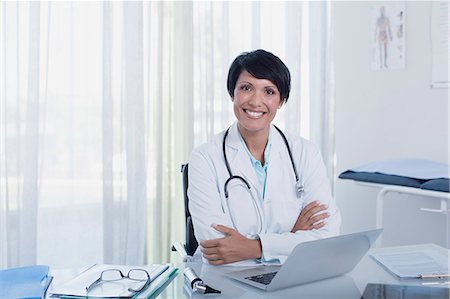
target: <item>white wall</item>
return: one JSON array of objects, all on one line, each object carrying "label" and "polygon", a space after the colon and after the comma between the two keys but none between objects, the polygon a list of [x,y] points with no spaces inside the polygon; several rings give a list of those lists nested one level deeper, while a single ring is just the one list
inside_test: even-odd
[{"label": "white wall", "polygon": [[[434,89],[430,88],[431,76],[431,62],[430,29],[431,3],[427,2],[406,2],[406,66],[404,70],[370,71],[370,50],[372,39],[370,14],[372,5],[380,2],[332,2],[332,42],[335,67],[336,131],[336,168],[339,173],[351,167],[377,160],[408,157],[429,159],[449,164],[449,116],[448,89]],[[418,210],[423,206],[438,208],[438,200],[402,195],[389,195],[385,209],[385,228],[383,245],[396,245],[429,242],[445,245],[449,232],[446,216],[441,214],[431,214]],[[335,195],[343,216],[342,232],[346,233],[375,227],[375,200],[378,189],[359,186],[351,181],[338,179],[335,183]]]}]

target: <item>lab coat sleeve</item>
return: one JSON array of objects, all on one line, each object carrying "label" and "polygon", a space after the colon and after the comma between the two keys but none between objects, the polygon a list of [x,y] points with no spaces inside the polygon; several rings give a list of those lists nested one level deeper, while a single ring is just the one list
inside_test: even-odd
[{"label": "lab coat sleeve", "polygon": [[304,148],[298,163],[298,171],[303,176],[304,196],[304,206],[310,202],[317,200],[324,204],[328,205],[328,213],[331,215],[326,219],[326,224],[323,228],[316,230],[310,230],[306,231],[302,230],[292,233],[290,231],[275,233],[259,234],[262,246],[262,263],[272,263],[275,261],[284,262],[297,244],[305,242],[338,235],[341,222],[341,218],[339,210],[331,193],[331,188],[324,164],[320,153],[318,149],[309,142]]},{"label": "lab coat sleeve", "polygon": [[218,176],[213,159],[211,158],[212,154],[208,147],[210,144],[201,147],[193,151],[190,158],[188,171],[189,183],[188,187],[189,209],[192,216],[194,230],[195,236],[198,242],[224,237],[224,234],[215,230],[212,226],[214,224],[221,224],[232,228],[232,226],[222,207],[218,181]]}]

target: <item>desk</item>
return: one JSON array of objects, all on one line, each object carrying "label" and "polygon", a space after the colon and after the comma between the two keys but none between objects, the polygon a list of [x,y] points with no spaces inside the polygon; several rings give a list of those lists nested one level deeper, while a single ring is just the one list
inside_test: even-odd
[{"label": "desk", "polygon": [[[367,254],[356,267],[353,271],[346,275],[279,291],[269,292],[262,291],[232,280],[223,276],[225,272],[236,270],[236,267],[214,266],[196,263],[186,265],[192,267],[201,278],[209,285],[222,291],[221,295],[204,296],[195,293],[190,296],[184,289],[184,279],[181,268],[179,274],[172,283],[158,298],[164,299],[187,298],[197,299],[218,298],[272,298],[276,299],[283,298],[306,298],[323,299],[327,298],[338,299],[342,298],[349,299],[360,299],[367,283],[403,284],[404,285],[420,285],[424,280],[416,279],[407,279],[401,280],[389,273],[372,258]],[[450,251],[436,245],[428,244],[420,245],[408,246],[412,248],[423,249],[436,246],[444,253],[450,257]],[[399,249],[392,247],[392,253]]]},{"label": "desk", "polygon": [[[401,280],[389,273],[372,258],[367,254],[356,267],[353,271],[343,276],[272,292],[266,292],[243,284],[224,277],[224,273],[238,269],[236,267],[222,266],[215,266],[199,263],[188,263],[187,266],[192,267],[201,278],[210,286],[222,291],[222,295],[203,295],[189,293],[184,286],[184,278],[182,272],[186,265],[179,265],[180,270],[178,275],[172,282],[158,297],[158,299],[180,299],[184,298],[193,299],[201,298],[205,299],[210,298],[278,298],[306,298],[323,299],[327,298],[338,299],[342,298],[349,299],[360,299],[367,283],[377,283],[411,285],[419,285],[424,281],[419,279],[407,279]],[[59,278],[58,273],[54,271],[55,283],[60,283],[66,281],[77,274],[74,272],[63,272]],[[436,246],[441,251],[448,256],[450,256],[450,251],[437,245],[427,244],[410,246],[410,248],[420,249],[424,249]],[[395,252],[398,248],[393,247],[391,252]],[[448,284],[444,287],[450,287]]]}]

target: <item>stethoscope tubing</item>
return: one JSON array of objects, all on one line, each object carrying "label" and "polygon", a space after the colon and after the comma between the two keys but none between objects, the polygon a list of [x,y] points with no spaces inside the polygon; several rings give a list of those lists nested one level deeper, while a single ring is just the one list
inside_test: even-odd
[{"label": "stethoscope tubing", "polygon": [[[224,186],[224,193],[227,203],[227,207],[230,217],[232,223],[235,229],[237,229],[236,225],[229,206],[228,201],[229,200],[228,185],[232,180],[237,179],[243,182],[246,186],[248,191],[251,195],[254,207],[257,212],[257,216],[259,224],[259,233],[262,233],[263,225],[262,214],[254,197],[250,184],[242,176],[234,175],[231,170],[227,157],[226,152],[226,139],[228,135],[230,128],[225,131],[222,144],[223,155],[224,161],[229,174],[229,178],[225,181]],[[278,127],[274,125],[276,129],[280,134],[286,146],[294,173],[296,181],[297,193],[298,198],[303,191],[303,187],[299,183],[299,177],[296,169],[291,150],[286,137],[282,131]]]},{"label": "stethoscope tubing", "polygon": [[241,180],[247,187],[249,191],[251,188],[249,184],[243,177],[235,175],[231,175],[226,181],[224,185],[224,193],[226,198],[228,199],[229,195],[228,194],[228,189],[227,187],[229,182],[234,179],[238,179]]}]

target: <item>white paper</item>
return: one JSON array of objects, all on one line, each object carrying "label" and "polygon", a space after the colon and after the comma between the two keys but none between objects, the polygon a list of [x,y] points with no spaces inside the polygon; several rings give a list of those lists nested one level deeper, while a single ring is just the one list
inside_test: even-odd
[{"label": "white paper", "polygon": [[[130,266],[106,265],[102,264],[93,266],[62,286],[58,287],[51,291],[51,294],[58,295],[87,296],[86,288],[99,278],[102,271],[110,269],[117,269],[122,271],[126,275],[130,269],[142,269],[147,271],[151,277],[151,281],[153,281],[165,271],[169,268],[169,265]],[[99,284],[89,292],[89,297],[132,297],[137,293],[128,291],[128,288],[135,288],[142,286],[142,282],[137,282],[127,279],[117,280],[119,281],[107,282],[102,282]]]},{"label": "white paper", "polygon": [[444,255],[432,250],[416,250],[414,251],[407,251],[392,253],[374,253],[370,255],[385,267],[391,272],[401,278],[416,278],[420,275],[439,274],[449,274],[448,262],[448,258]]}]

